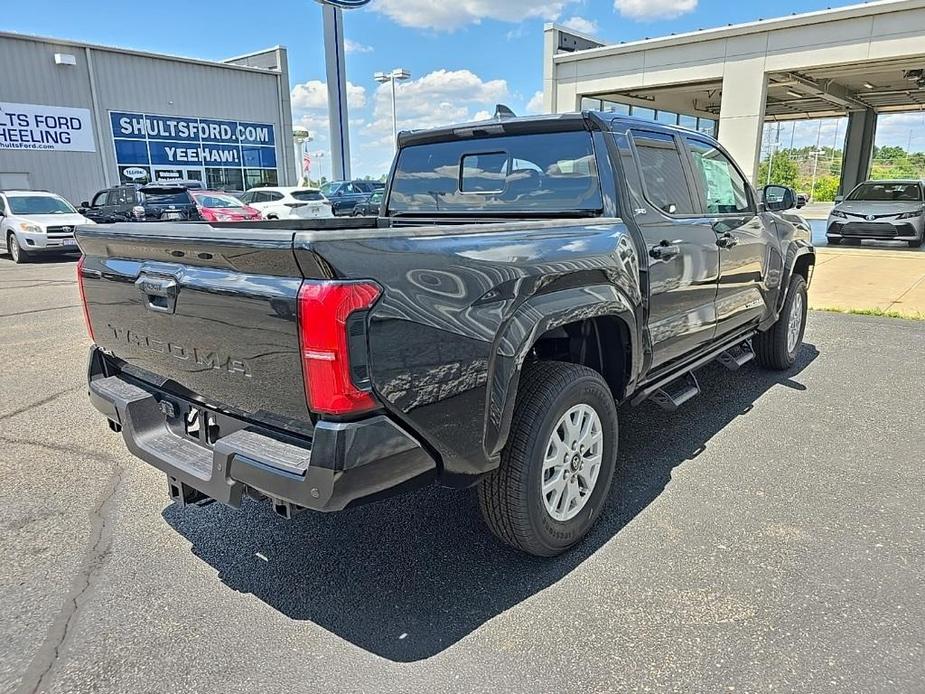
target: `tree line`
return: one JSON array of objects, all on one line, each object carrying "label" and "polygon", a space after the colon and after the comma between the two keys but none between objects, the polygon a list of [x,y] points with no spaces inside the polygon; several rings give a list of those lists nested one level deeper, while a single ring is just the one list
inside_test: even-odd
[{"label": "tree line", "polygon": [[[772,157],[767,156],[759,165],[757,180],[760,187],[768,182],[770,164],[770,182],[791,187],[817,201],[833,201],[838,192],[842,165],[843,150],[824,146],[816,150],[811,146],[777,150]],[[874,147],[870,179],[914,179],[925,178],[925,152],[908,152],[901,146]],[[817,160],[815,182],[813,187],[814,158]]]}]

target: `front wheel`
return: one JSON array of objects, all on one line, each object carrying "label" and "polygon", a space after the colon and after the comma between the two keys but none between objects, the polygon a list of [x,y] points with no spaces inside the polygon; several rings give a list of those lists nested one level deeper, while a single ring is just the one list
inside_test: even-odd
[{"label": "front wheel", "polygon": [[10,256],[14,263],[21,264],[28,262],[29,258],[28,254],[22,249],[14,233],[9,233],[7,239],[7,249]]},{"label": "front wheel", "polygon": [[753,345],[758,363],[763,367],[775,370],[785,370],[791,368],[802,345],[808,308],[807,284],[802,275],[794,275],[791,279],[784,304],[778,319],[771,328],[753,337]]},{"label": "front wheel", "polygon": [[548,557],[560,554],[580,541],[595,523],[608,496],[616,465],[618,424],[615,402],[608,386],[600,374],[586,367],[562,362],[540,362],[526,366],[522,374],[510,434],[498,468],[483,479],[478,490],[481,513],[492,532],[505,543],[530,554]]}]

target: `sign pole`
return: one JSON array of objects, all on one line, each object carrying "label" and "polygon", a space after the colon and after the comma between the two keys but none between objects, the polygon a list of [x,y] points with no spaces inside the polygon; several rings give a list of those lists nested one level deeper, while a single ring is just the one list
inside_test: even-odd
[{"label": "sign pole", "polygon": [[332,162],[332,176],[334,180],[347,180],[351,178],[346,79],[345,70],[345,55],[343,31],[343,13],[341,8],[325,3],[322,7],[323,15],[324,41],[329,113]]}]

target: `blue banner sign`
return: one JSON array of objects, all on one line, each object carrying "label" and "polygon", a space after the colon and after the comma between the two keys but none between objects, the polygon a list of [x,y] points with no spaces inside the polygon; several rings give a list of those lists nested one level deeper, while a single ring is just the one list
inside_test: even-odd
[{"label": "blue banner sign", "polygon": [[[173,167],[185,169],[204,169],[206,174],[211,169],[238,170],[214,175],[215,180],[256,180],[261,176],[254,169],[271,170],[274,178],[277,169],[275,130],[272,124],[246,122],[242,121],[110,111],[110,116],[117,164],[121,167]],[[155,179],[158,171],[154,168]]]}]

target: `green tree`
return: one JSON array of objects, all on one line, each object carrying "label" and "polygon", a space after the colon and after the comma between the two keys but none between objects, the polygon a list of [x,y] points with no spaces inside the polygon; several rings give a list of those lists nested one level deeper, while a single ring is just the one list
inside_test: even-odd
[{"label": "green tree", "polygon": [[762,161],[759,166],[757,180],[760,187],[768,183],[768,167],[770,162],[771,168],[770,183],[796,188],[799,180],[800,170],[798,163],[792,159],[789,151],[784,150],[775,153],[772,160]]},{"label": "green tree", "polygon": [[[827,175],[817,177],[815,188],[814,201],[833,201],[838,192],[840,181],[837,176]],[[807,183],[807,190],[809,187],[809,183]]]}]

